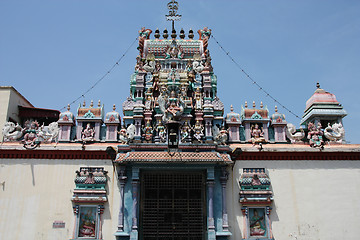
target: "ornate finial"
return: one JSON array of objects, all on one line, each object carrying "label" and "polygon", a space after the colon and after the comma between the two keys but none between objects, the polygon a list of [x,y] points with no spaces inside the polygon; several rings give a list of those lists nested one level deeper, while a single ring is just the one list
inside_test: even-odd
[{"label": "ornate finial", "polygon": [[261,101],[260,106],[261,110],[263,107],[263,102]]},{"label": "ornate finial", "polygon": [[255,102],[254,100],[253,102],[253,108],[255,108],[256,107]]},{"label": "ornate finial", "polygon": [[246,100],[245,103],[245,108],[248,108],[248,104]]},{"label": "ornate finial", "polygon": [[83,107],[87,106],[86,105],[85,99],[84,98]]},{"label": "ornate finial", "polygon": [[155,37],[157,39],[161,38],[160,37],[160,32],[158,28],[155,30],[154,38]]},{"label": "ornate finial", "polygon": [[93,100],[91,100],[90,106],[92,109],[93,105]]},{"label": "ornate finial", "polygon": [[275,112],[278,112],[278,109],[276,105],[275,108]]},{"label": "ornate finial", "polygon": [[168,30],[165,28],[163,32],[163,38],[166,39],[168,38]]},{"label": "ornate finial", "polygon": [[169,10],[169,14],[167,15],[165,15],[167,20],[168,21],[172,21],[172,31],[173,33],[175,29],[174,26],[174,21],[182,20],[181,19],[181,15],[177,14],[178,6],[178,2],[174,0],[171,0],[167,5],[167,6]]},{"label": "ornate finial", "polygon": [[116,105],[114,103],[113,107],[113,111],[117,110],[116,109]]},{"label": "ornate finial", "polygon": [[101,101],[99,99],[98,101],[98,107],[102,106],[101,105]]},{"label": "ornate finial", "polygon": [[231,112],[233,112],[233,105],[231,105],[230,108]]},{"label": "ornate finial", "polygon": [[67,105],[67,109],[69,112],[70,108],[70,104]]},{"label": "ornate finial", "polygon": [[180,38],[183,39],[185,38],[185,30],[184,32],[183,27],[180,32]]},{"label": "ornate finial", "polygon": [[177,37],[176,31],[174,28],[172,31],[171,37],[174,39]]},{"label": "ornate finial", "polygon": [[189,30],[189,36],[188,34],[189,39],[193,39],[194,38],[194,34],[192,29]]},{"label": "ornate finial", "polygon": [[319,90],[320,86],[319,82],[317,82],[316,86]]}]

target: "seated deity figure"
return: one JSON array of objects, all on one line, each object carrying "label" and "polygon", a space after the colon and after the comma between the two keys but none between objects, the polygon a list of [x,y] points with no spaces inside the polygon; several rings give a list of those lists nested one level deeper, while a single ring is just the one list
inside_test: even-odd
[{"label": "seated deity figure", "polygon": [[251,140],[254,146],[257,143],[265,142],[266,141],[264,137],[262,136],[264,136],[264,132],[260,129],[258,124],[256,124],[252,126],[251,131],[251,136],[252,136]]},{"label": "seated deity figure", "polygon": [[90,141],[94,141],[95,139],[95,132],[94,128],[91,127],[90,123],[88,123],[86,127],[82,132],[81,137],[82,135],[81,140],[84,142]]},{"label": "seated deity figure", "polygon": [[255,208],[253,214],[253,215],[250,220],[250,236],[264,236],[266,232],[266,228],[264,222],[264,216],[259,216],[258,212]]}]

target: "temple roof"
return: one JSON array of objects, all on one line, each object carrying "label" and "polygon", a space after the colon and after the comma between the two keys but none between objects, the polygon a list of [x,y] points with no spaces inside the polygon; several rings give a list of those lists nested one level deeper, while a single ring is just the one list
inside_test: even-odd
[{"label": "temple roof", "polygon": [[193,163],[200,162],[208,162],[215,163],[213,162],[228,163],[232,163],[230,155],[222,153],[212,152],[171,152],[173,153],[165,152],[152,152],[137,152],[119,153],[116,158],[115,162],[195,162]]}]

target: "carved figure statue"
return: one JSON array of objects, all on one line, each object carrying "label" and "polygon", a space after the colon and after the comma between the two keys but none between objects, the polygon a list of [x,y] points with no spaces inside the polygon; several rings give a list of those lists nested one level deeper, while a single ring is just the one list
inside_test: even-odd
[{"label": "carved figure statue", "polygon": [[260,129],[258,124],[256,124],[251,127],[251,136],[252,136],[251,140],[253,144],[253,146],[257,143],[261,143],[266,141],[264,137],[263,138],[264,134],[264,133],[262,129]]},{"label": "carved figure statue", "polygon": [[203,132],[204,128],[200,122],[198,121],[200,120],[196,120],[195,126],[191,129],[194,131],[194,137],[198,142],[202,143],[202,140],[201,140],[204,135]]},{"label": "carved figure statue", "polygon": [[192,64],[192,66],[193,70],[197,73],[201,73],[204,69],[204,66],[201,60],[194,60]]},{"label": "carved figure statue", "polygon": [[133,140],[135,136],[135,134],[136,128],[134,124],[130,124],[127,129],[126,134],[127,132],[128,142],[129,142]]},{"label": "carved figure statue", "polygon": [[27,121],[25,123],[25,129],[23,130],[25,133],[22,143],[24,144],[24,148],[31,149],[33,149],[39,146],[40,142],[38,138],[37,133],[39,126],[38,122],[36,121],[31,122]]},{"label": "carved figure statue", "polygon": [[303,129],[301,127],[301,132],[296,132],[296,128],[293,124],[289,123],[287,125],[286,132],[286,136],[290,139],[291,143],[303,142],[301,140],[305,137],[305,133]]},{"label": "carved figure statue", "polygon": [[199,35],[199,39],[203,41],[203,45],[204,51],[205,52],[207,48],[209,39],[211,35],[211,29],[209,29],[206,27],[202,28],[204,29],[198,30]]},{"label": "carved figure statue", "polygon": [[149,29],[145,29],[145,27],[142,27],[140,31],[139,32],[139,46],[138,48],[140,52],[140,56],[144,55],[143,54],[144,48],[144,43],[146,39],[149,39],[150,35],[152,32],[153,31]]},{"label": "carved figure statue", "polygon": [[166,142],[166,130],[161,121],[162,120],[159,120],[156,130],[158,134],[160,142]]},{"label": "carved figure statue", "polygon": [[50,142],[54,141],[57,142],[57,140],[59,133],[60,129],[57,122],[53,122],[48,125],[49,126],[44,126],[44,124],[40,127],[38,133],[38,137],[39,141],[44,142]]},{"label": "carved figure statue", "polygon": [[148,72],[153,72],[155,69],[155,61],[149,60],[147,60],[145,65],[143,67],[144,70]]},{"label": "carved figure statue", "polygon": [[177,45],[176,41],[174,40],[167,48],[165,54],[165,59],[174,58],[182,59],[184,54],[181,47]]},{"label": "carved figure statue", "polygon": [[195,102],[195,109],[200,110],[202,110],[202,96],[201,92],[199,88],[197,88],[194,94]]},{"label": "carved figure statue", "polygon": [[145,127],[143,129],[144,134],[143,135],[145,142],[146,142],[150,143],[152,140],[153,132],[153,128],[151,126],[150,120],[148,120]]},{"label": "carved figure statue", "polygon": [[324,142],[322,137],[323,135],[323,133],[321,129],[321,124],[322,123],[318,122],[317,127],[314,123],[310,122],[308,125],[308,130],[309,130],[307,138],[309,139],[309,143],[311,147],[318,148],[323,148]]},{"label": "carved figure statue", "polygon": [[334,123],[331,127],[329,122],[328,125],[325,129],[324,132],[325,137],[332,142],[336,142],[341,143],[343,140],[345,136],[345,131],[341,123]]},{"label": "carved figure statue", "polygon": [[17,122],[16,126],[13,122],[6,122],[2,130],[3,136],[3,141],[15,141],[19,139],[23,136],[23,129]]},{"label": "carved figure statue", "polygon": [[127,132],[124,126],[122,126],[121,130],[119,132],[119,138],[120,142],[124,144],[128,143],[128,137]]},{"label": "carved figure statue", "polygon": [[226,145],[226,143],[228,139],[228,130],[225,129],[225,127],[222,127],[220,131],[219,128],[219,127],[215,125],[215,126],[212,127],[213,133],[213,138],[215,142],[216,143],[222,145]]},{"label": "carved figure statue", "polygon": [[96,140],[95,139],[95,131],[93,127],[92,128],[89,122],[86,126],[86,128],[82,131],[81,138],[81,139],[83,142],[84,143],[92,141]]},{"label": "carved figure statue", "polygon": [[188,139],[189,139],[190,135],[191,129],[188,123],[188,121],[185,121],[181,129],[181,141],[184,142]]},{"label": "carved figure statue", "polygon": [[166,115],[167,120],[179,120],[184,110],[182,106],[178,106],[175,101],[171,101],[170,105],[166,110]]},{"label": "carved figure statue", "polygon": [[136,58],[137,64],[136,62],[135,71],[143,70],[143,66],[144,64],[142,60],[141,59],[140,55],[139,54]]},{"label": "carved figure statue", "polygon": [[151,53],[147,55],[146,59],[146,63],[143,67],[144,70],[148,72],[153,72],[155,69],[156,65],[155,60],[155,56]]}]

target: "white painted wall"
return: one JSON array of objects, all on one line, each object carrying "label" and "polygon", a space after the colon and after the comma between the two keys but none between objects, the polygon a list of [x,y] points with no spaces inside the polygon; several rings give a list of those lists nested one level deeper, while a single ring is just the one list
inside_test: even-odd
[{"label": "white painted wall", "polygon": [[360,233],[360,206],[359,202],[360,190],[360,161],[236,161],[233,172],[230,176],[228,187],[229,222],[233,235],[231,239],[241,239],[241,235],[243,230],[243,221],[239,199],[239,179],[243,168],[266,168],[272,183],[272,187],[274,195],[273,209],[270,216],[272,223],[273,234],[275,239],[321,240],[326,239],[359,239]]},{"label": "white painted wall", "polygon": [[[229,223],[232,234],[231,240],[241,239],[243,222],[239,197],[239,187],[238,182],[243,168],[266,168],[271,179],[274,196],[273,210],[270,216],[275,239],[321,240],[338,239],[357,239],[360,234],[360,206],[359,202],[360,190],[360,161],[237,161],[232,172],[229,177],[227,188]],[[0,159],[0,239],[13,240],[27,239],[42,240],[56,240],[71,239],[74,228],[74,216],[71,199],[73,194],[75,173],[82,166],[92,166],[105,167],[109,176],[107,185],[108,199],[103,217],[103,240],[116,239],[113,235],[117,228],[119,205],[119,191],[118,182],[110,160],[53,160],[31,159]],[[53,229],[51,224],[55,221],[65,221],[65,229]]]},{"label": "white painted wall", "polygon": [[[58,240],[71,239],[74,228],[75,221],[71,199],[75,185],[74,181],[77,170],[82,166],[94,166],[105,167],[109,176],[107,185],[108,199],[103,216],[103,235],[104,239],[114,239],[113,235],[116,230],[119,207],[119,197],[116,176],[114,174],[111,161],[107,160],[61,160],[17,159],[0,159],[0,183],[5,182],[3,186],[0,184],[0,239],[15,240],[25,239],[42,240]],[[53,229],[52,225],[54,221],[65,221],[65,228]]]}]

